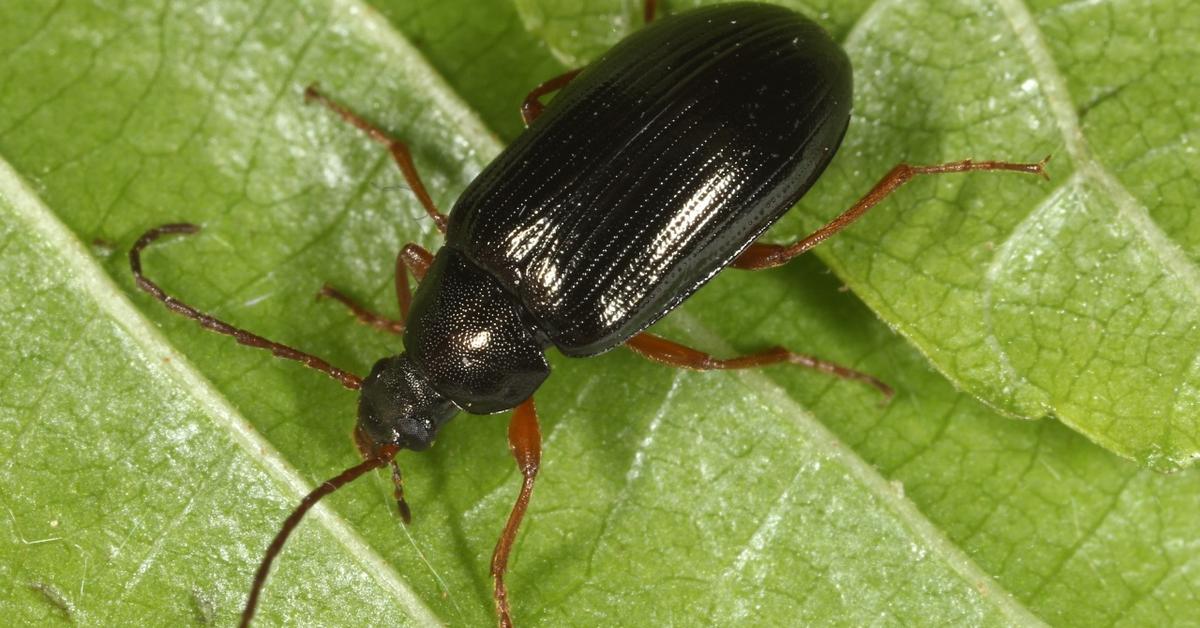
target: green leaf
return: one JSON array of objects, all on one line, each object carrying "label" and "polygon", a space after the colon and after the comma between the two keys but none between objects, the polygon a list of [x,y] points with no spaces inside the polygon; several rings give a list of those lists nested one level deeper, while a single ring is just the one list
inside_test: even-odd
[{"label": "green leaf", "polygon": [[[321,109],[303,106],[300,90],[313,79],[409,142],[435,199],[445,208],[499,146],[488,126],[510,138],[514,128],[495,121],[528,86],[513,88],[506,77],[559,69],[530,33],[508,47],[525,8],[454,0],[413,8],[379,4],[391,24],[351,1],[255,4],[216,1],[193,11],[139,3],[116,12],[80,3],[19,5],[0,26],[0,154],[11,166],[0,175],[2,363],[13,365],[0,390],[0,431],[9,450],[0,472],[6,525],[0,576],[11,583],[0,606],[17,624],[233,622],[262,549],[304,489],[351,464],[354,397],[320,375],[234,344],[168,312],[132,287],[123,251],[146,227],[181,218],[204,224],[204,233],[147,252],[146,271],[172,292],[206,311],[361,373],[399,343],[353,323],[336,305],[312,299],[325,280],[391,313],[391,258],[405,240],[436,246],[437,237],[383,152]],[[553,358],[556,371],[538,398],[546,440],[543,473],[513,559],[510,586],[522,624],[791,623],[1160,624],[1196,615],[1200,478],[1193,472],[1161,477],[1118,459],[1053,422],[1008,422],[953,388],[810,259],[770,273],[726,273],[665,323],[662,332],[722,353],[782,343],[876,373],[901,390],[887,409],[869,389],[784,367],[753,373],[678,373],[618,351],[586,362]],[[400,456],[417,521],[406,531],[388,509],[390,485],[382,475],[348,488],[296,532],[264,594],[263,619],[297,624],[442,623],[477,625],[492,622],[487,558],[516,491],[516,475],[504,444],[505,417],[460,417],[430,452]],[[462,51],[432,39],[413,49],[421,34],[460,33]],[[846,32],[857,18],[833,11],[834,32]],[[839,179],[815,191],[836,196]]]},{"label": "green leaf", "polygon": [[1033,419],[1050,413],[1108,449],[1152,467],[1170,471],[1200,457],[1200,372],[1195,361],[1200,342],[1200,278],[1191,223],[1200,162],[1188,146],[1200,93],[1191,75],[1200,54],[1194,43],[1200,32],[1200,6],[1191,2],[1158,3],[1153,10],[1120,2],[1024,4],[1017,0],[990,3],[881,3],[853,31],[847,44],[859,68],[906,68],[898,72],[859,72],[857,121],[843,149],[862,159],[842,163],[815,202],[829,207],[861,185],[859,172],[882,172],[903,145],[906,159],[937,162],[957,155],[1030,159],[1054,152],[1053,184],[973,176],[922,182],[827,251],[831,264],[881,316],[910,339],[953,381],[1002,411]]},{"label": "green leaf", "polygon": [[[252,455],[272,446],[139,314],[88,253],[6,165],[0,171],[0,267],[8,281],[0,303],[7,325],[0,346],[6,364],[19,366],[4,382],[3,426],[6,451],[4,504],[9,538],[0,574],[10,584],[3,602],[6,617],[16,625],[39,625],[55,619],[95,625],[161,623],[165,616],[211,623],[238,605],[244,593],[237,585],[261,552],[261,531],[271,528],[306,484],[281,457]],[[303,567],[275,578],[277,602],[324,606],[322,623],[343,620],[361,624],[391,612],[398,603],[419,624],[434,617],[408,586],[342,518],[323,510],[314,517],[320,523],[288,549],[304,559]]]}]

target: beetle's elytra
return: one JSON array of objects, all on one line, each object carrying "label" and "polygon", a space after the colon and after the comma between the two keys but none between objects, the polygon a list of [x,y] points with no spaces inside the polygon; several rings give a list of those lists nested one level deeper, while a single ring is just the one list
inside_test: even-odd
[{"label": "beetle's elytra", "polygon": [[515,294],[551,343],[568,356],[593,355],[621,344],[669,311],[727,264],[800,198],[830,162],[849,122],[852,84],[849,59],[819,26],[788,10],[768,5],[727,5],[694,11],[660,21],[623,40],[557,94],[553,105],[467,188],[453,208],[445,247],[460,250]]},{"label": "beetle's elytra", "polygon": [[[784,362],[816,368],[875,386],[890,397],[891,389],[871,376],[778,347],[733,359],[719,359],[643,331],[727,266],[756,270],[782,265],[846,226],[915,175],[978,170],[1006,170],[1044,175],[1043,163],[960,162],[931,166],[897,165],[851,208],[808,237],[787,245],[758,244],[754,241],[811,187],[834,156],[849,123],[853,74],[846,54],[818,25],[790,10],[763,4],[733,4],[700,9],[661,19],[625,39],[588,67],[552,79],[532,91],[521,108],[529,128],[470,184],[446,218],[432,203],[406,147],[311,86],[305,93],[387,147],[415,194],[446,238],[436,255],[410,243],[398,255],[396,283],[403,322],[378,317],[327,285],[320,294],[343,302],[363,322],[403,336],[404,353],[379,360],[365,379],[337,368],[319,358],[231,326],[171,297],[141,273],[140,251],[162,235],[198,231],[191,224],[164,225],[146,232],[130,250],[131,267],[139,286],[176,311],[241,342],[308,365],[361,392],[355,440],[365,460],[315,489],[289,517],[263,558],[243,615],[243,625],[251,620],[271,563],[292,530],[317,500],[370,470],[391,465],[402,518],[409,518],[394,457],[399,450],[430,448],[441,426],[461,411],[483,414],[515,409],[508,441],[524,478],[515,506],[497,544],[491,566],[499,624],[512,625],[504,576],[509,552],[528,503],[540,464],[540,436],[532,396],[551,371],[543,353],[552,348],[568,356],[591,356],[623,344],[646,357],[678,367],[701,369],[746,368]],[[556,90],[560,93],[544,108],[538,98]],[[421,282],[410,297],[407,272]],[[647,22],[654,17],[654,2],[646,2]]]}]

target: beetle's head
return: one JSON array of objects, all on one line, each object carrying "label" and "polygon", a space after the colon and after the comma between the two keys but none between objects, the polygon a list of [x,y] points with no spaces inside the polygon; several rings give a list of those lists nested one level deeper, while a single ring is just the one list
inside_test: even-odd
[{"label": "beetle's head", "polygon": [[362,382],[355,438],[364,455],[373,455],[383,447],[390,446],[420,451],[428,448],[433,442],[440,428],[460,410],[456,404],[436,391],[428,379],[405,354],[379,360]]}]

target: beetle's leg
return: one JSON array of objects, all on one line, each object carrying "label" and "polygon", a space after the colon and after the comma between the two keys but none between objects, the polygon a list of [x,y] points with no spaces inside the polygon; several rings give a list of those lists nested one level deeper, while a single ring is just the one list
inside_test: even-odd
[{"label": "beetle's leg", "polygon": [[973,171],[1011,171],[1038,175],[1048,179],[1045,168],[1050,156],[1037,163],[1015,163],[995,161],[974,161],[970,160],[927,166],[915,166],[903,163],[896,166],[883,177],[872,189],[850,208],[816,231],[790,245],[766,244],[752,244],[730,265],[738,269],[755,270],[777,267],[805,252],[846,227],[901,186],[919,175],[954,173]]},{"label": "beetle's leg", "polygon": [[649,24],[655,19],[657,10],[657,0],[645,0],[643,16],[645,24]]},{"label": "beetle's leg", "polygon": [[395,272],[395,286],[401,314],[404,319],[408,317],[412,296],[405,271],[409,271],[418,282],[422,281],[433,262],[433,253],[414,243],[409,243],[403,247],[397,257]]},{"label": "beetle's leg", "polygon": [[393,159],[401,171],[407,183],[418,199],[441,233],[445,234],[448,222],[447,217],[438,210],[419,176],[407,145],[401,141],[393,138],[345,106],[331,99],[319,91],[315,85],[309,85],[304,92],[306,101],[316,101],[335,112],[345,120],[366,133],[373,140],[387,147]]},{"label": "beetle's leg", "polygon": [[356,390],[361,388],[361,377],[337,368],[318,357],[267,339],[227,323],[200,311],[167,294],[155,283],[142,274],[140,254],[145,247],[164,235],[173,234],[193,234],[201,230],[198,225],[183,223],[162,225],[149,230],[142,235],[130,249],[129,256],[131,270],[138,287],[156,298],[172,311],[197,321],[201,326],[212,331],[233,337],[240,344],[269,350],[277,357],[298,361],[309,367],[322,372],[337,380],[347,389]]},{"label": "beetle's leg", "polygon": [[402,334],[405,327],[404,321],[392,319],[379,315],[367,309],[359,304],[350,297],[329,284],[324,284],[318,293],[317,298],[330,298],[343,304],[355,317],[361,323],[392,334]]},{"label": "beetle's leg", "polygon": [[491,571],[494,581],[494,595],[499,624],[503,628],[511,628],[512,624],[510,609],[504,577],[510,552],[521,522],[527,508],[540,463],[541,439],[536,411],[532,397],[514,409],[508,431],[509,446],[523,478],[521,489],[504,529],[495,547],[491,563]]},{"label": "beetle's leg", "polygon": [[895,394],[891,387],[871,375],[810,356],[792,352],[782,347],[773,347],[757,353],[728,359],[717,359],[708,354],[643,331],[627,341],[626,345],[635,352],[649,359],[672,366],[697,370],[742,369],[764,366],[784,362],[817,370],[845,379],[859,381],[874,387],[884,394],[886,403]]},{"label": "beetle's leg", "polygon": [[[530,126],[543,112],[545,106],[540,102],[540,97],[558,90],[566,86],[581,72],[583,68],[578,68],[554,77],[542,83],[536,87],[527,95],[522,104],[521,109],[522,118],[526,127]],[[643,10],[644,23],[649,24],[654,20],[657,10],[657,0],[645,0]]]},{"label": "beetle's leg", "polygon": [[580,73],[583,69],[574,69],[552,78],[535,87],[526,97],[521,106],[521,114],[524,122],[527,127],[533,123],[543,112],[545,106],[540,102],[540,97],[563,88]]},{"label": "beetle's leg", "polygon": [[395,285],[401,313],[401,320],[390,319],[371,312],[337,289],[328,284],[324,285],[318,293],[317,298],[331,298],[345,305],[361,323],[395,334],[403,334],[411,300],[411,296],[406,273],[411,272],[419,282],[424,276],[433,260],[432,253],[416,244],[410,243],[403,247],[397,257],[395,271]]}]

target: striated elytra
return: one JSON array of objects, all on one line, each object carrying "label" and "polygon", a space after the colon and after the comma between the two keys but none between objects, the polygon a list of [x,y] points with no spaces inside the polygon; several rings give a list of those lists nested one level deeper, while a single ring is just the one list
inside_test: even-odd
[{"label": "striated elytra", "polygon": [[833,157],[850,120],[852,73],[846,54],[819,26],[791,11],[770,5],[731,5],[706,8],[659,21],[619,43],[562,90],[540,118],[477,177],[455,204],[445,245],[492,275],[531,317],[546,341],[571,357],[593,355],[619,345],[675,307],[732,260],[809,189]]},{"label": "striated elytra", "polygon": [[[524,480],[490,564],[500,626],[513,623],[503,574],[540,466],[540,434],[532,396],[550,373],[544,353],[551,348],[571,357],[593,356],[623,344],[645,357],[673,366],[696,369],[739,369],[787,362],[870,384],[890,398],[892,389],[870,375],[779,347],[723,360],[643,331],[728,266],[751,270],[780,266],[841,230],[915,175],[1002,169],[1044,176],[1044,163],[965,161],[929,166],[897,165],[856,203],[819,230],[786,246],[754,242],[815,183],[831,160],[851,120],[852,72],[846,53],[815,23],[789,10],[769,5],[745,3],[703,8],[655,21],[616,45],[592,65],[549,80],[532,91],[521,108],[529,128],[470,184],[447,217],[432,203],[406,146],[311,86],[305,93],[388,148],[411,188],[446,239],[436,254],[410,243],[398,255],[396,283],[402,321],[377,316],[327,285],[320,294],[341,301],[363,322],[402,336],[405,352],[379,360],[365,379],[337,368],[322,359],[225,323],[168,295],[141,272],[140,251],[163,235],[198,231],[188,223],[163,225],[145,233],[130,250],[131,267],[139,286],[176,311],[217,332],[326,373],[351,389],[361,390],[355,440],[365,460],[313,490],[288,518],[264,555],[243,614],[243,625],[250,622],[272,563],[291,532],[317,500],[371,470],[391,465],[401,517],[410,518],[394,456],[402,449],[422,450],[432,446],[440,428],[460,411],[485,414],[514,409],[507,438]],[[646,0],[646,22],[654,20],[654,1]],[[408,273],[421,282],[410,295]],[[557,91],[545,108],[538,98]]]}]

